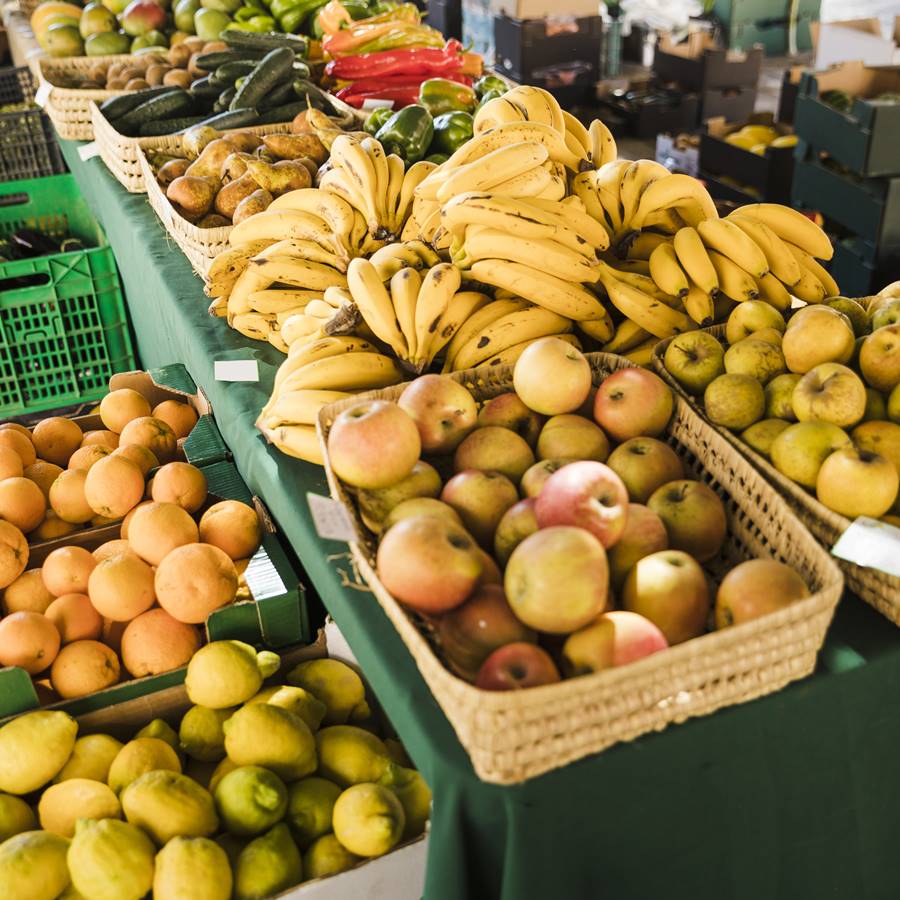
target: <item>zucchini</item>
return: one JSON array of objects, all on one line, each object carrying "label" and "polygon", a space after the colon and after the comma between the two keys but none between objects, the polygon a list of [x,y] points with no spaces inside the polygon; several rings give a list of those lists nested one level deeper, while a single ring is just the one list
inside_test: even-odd
[{"label": "zucchini", "polygon": [[267,124],[290,123],[299,113],[309,109],[306,100],[286,104],[270,109],[258,116],[256,124],[262,125]]},{"label": "zucchini", "polygon": [[291,73],[294,60],[294,52],[286,47],[279,47],[269,52],[245,78],[232,102],[232,109],[254,107],[265,98],[268,93]]},{"label": "zucchini", "polygon": [[186,116],[194,111],[194,98],[186,91],[178,87],[176,91],[157,96],[144,102],[117,120],[116,126],[123,134],[127,134],[131,131],[138,132],[142,124],[152,121]]},{"label": "zucchini", "polygon": [[244,50],[232,50],[218,51],[202,54],[196,60],[196,67],[210,72],[225,64],[233,62],[251,62],[261,59],[267,51],[262,49],[258,50],[248,49]]},{"label": "zucchini", "polygon": [[221,92],[221,88],[210,81],[211,75],[195,81],[194,81],[189,89],[190,94],[196,98],[215,98],[219,96]]},{"label": "zucchini", "polygon": [[191,127],[203,121],[204,116],[188,116],[162,120],[155,120],[143,123],[140,128],[140,136],[152,136],[169,135],[174,133]]},{"label": "zucchini", "polygon": [[296,100],[292,82],[289,78],[280,84],[274,87],[264,98],[258,105],[258,110],[262,113],[274,108]]},{"label": "zucchini", "polygon": [[262,50],[266,52],[279,48],[287,48],[293,50],[298,56],[306,57],[308,50],[308,40],[303,36],[284,34],[276,32],[266,32],[262,33],[248,32],[227,28],[220,34],[220,38],[230,47],[243,50]]},{"label": "zucchini", "polygon": [[252,108],[229,110],[207,118],[198,123],[218,130],[235,129],[258,124],[258,114],[256,109]]},{"label": "zucchini", "polygon": [[158,86],[110,98],[101,103],[99,107],[100,112],[111,122],[129,112],[149,99],[158,96],[180,90],[177,86]]},{"label": "zucchini", "polygon": [[310,70],[308,65],[304,62],[299,60],[295,60],[292,73],[293,77],[297,78],[306,79],[310,79]]},{"label": "zucchini", "polygon": [[216,69],[214,73],[215,81],[218,83],[233,85],[236,79],[250,74],[258,65],[258,61],[236,61],[224,64]]}]

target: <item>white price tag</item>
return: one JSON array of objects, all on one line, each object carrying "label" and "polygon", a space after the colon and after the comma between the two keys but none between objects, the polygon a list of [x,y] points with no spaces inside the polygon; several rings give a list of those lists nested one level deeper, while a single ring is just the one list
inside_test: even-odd
[{"label": "white price tag", "polygon": [[329,498],[313,493],[306,493],[314,525],[319,536],[324,539],[348,542],[353,542],[357,540],[357,533],[351,517],[342,504]]},{"label": "white price tag", "polygon": [[98,143],[95,140],[78,147],[78,154],[80,159],[84,162],[98,156],[100,152]]},{"label": "white price tag", "polygon": [[214,362],[214,377],[216,381],[233,382],[259,382],[259,376],[258,362],[254,359],[248,360],[218,360]]},{"label": "white price tag", "polygon": [[370,111],[381,108],[393,109],[394,101],[385,99],[369,98],[363,101],[362,109],[366,111]]},{"label": "white price tag", "polygon": [[52,85],[48,82],[44,81],[39,87],[35,95],[35,102],[39,107],[44,108],[52,90]]},{"label": "white price tag", "polygon": [[833,547],[831,552],[834,556],[867,568],[874,568],[893,576],[900,577],[900,529],[887,523],[866,517],[858,517],[843,533]]}]

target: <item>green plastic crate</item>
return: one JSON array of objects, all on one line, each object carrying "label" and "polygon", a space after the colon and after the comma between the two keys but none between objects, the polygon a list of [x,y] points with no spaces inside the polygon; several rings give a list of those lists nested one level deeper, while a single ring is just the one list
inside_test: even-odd
[{"label": "green plastic crate", "polygon": [[[79,192],[72,175],[58,176],[0,184],[0,236],[7,236],[19,227],[35,228],[59,237],[68,234],[81,240],[88,249],[37,258],[0,263],[0,418],[99,399],[106,393],[108,380],[115,372],[136,368],[115,259],[102,231]],[[34,275],[36,283],[27,287],[14,287],[9,280]]]}]

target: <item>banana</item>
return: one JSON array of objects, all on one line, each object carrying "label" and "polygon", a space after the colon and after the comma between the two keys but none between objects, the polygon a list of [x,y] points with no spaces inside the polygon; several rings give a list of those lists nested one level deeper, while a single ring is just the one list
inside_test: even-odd
[{"label": "banana", "polygon": [[274,277],[260,271],[259,267],[249,265],[238,278],[228,297],[227,304],[227,315],[229,322],[234,315],[250,312],[249,296],[255,292],[269,288],[275,281]]},{"label": "banana", "polygon": [[566,110],[561,110],[566,133],[572,136],[580,146],[580,150],[575,152],[579,152],[590,158],[592,150],[592,138],[588,129],[576,117]]},{"label": "banana", "polygon": [[267,209],[272,210],[290,210],[306,212],[316,216],[326,222],[334,235],[338,236],[343,246],[349,248],[349,242],[354,223],[353,207],[339,195],[317,188],[305,188],[284,193],[274,199]]},{"label": "banana", "polygon": [[391,298],[374,266],[367,260],[358,258],[351,261],[347,275],[347,284],[356,305],[366,323],[377,337],[388,345],[402,359],[408,358],[408,349]]},{"label": "banana", "polygon": [[289,348],[298,340],[313,340],[324,336],[321,321],[305,314],[295,314],[282,323],[280,328],[282,337]]},{"label": "banana", "polygon": [[411,240],[406,242],[406,246],[415,251],[418,255],[421,261],[423,267],[430,268],[439,264],[442,260],[429,245],[420,240]]},{"label": "banana", "polygon": [[727,257],[714,250],[709,250],[708,255],[715,269],[720,289],[725,295],[738,302],[758,297],[758,287],[755,279],[747,272]]},{"label": "banana", "polygon": [[760,299],[764,300],[781,312],[785,312],[791,308],[791,297],[789,291],[779,279],[770,272],[758,280]]},{"label": "banana", "polygon": [[623,226],[627,228],[637,209],[641,198],[649,185],[661,179],[672,175],[667,168],[652,160],[641,159],[633,162],[625,169],[620,182],[620,200],[623,212],[622,220]]},{"label": "banana", "polygon": [[644,231],[635,235],[628,245],[627,250],[626,258],[630,259],[645,260],[649,260],[652,253],[660,244],[671,243],[665,235],[657,234],[653,232]]},{"label": "banana", "polygon": [[290,210],[266,210],[247,218],[232,227],[229,237],[229,244],[233,247],[237,247],[260,240],[267,240],[272,242],[292,239],[313,241],[328,250],[341,254],[342,250],[340,243],[326,223],[319,217],[302,211]]},{"label": "banana", "polygon": [[350,235],[351,255],[355,256],[358,255],[364,243],[368,238],[368,226],[364,215],[359,209],[354,206],[354,224]]},{"label": "banana", "polygon": [[625,316],[657,338],[664,338],[695,328],[694,324],[688,316],[679,310],[675,310],[632,286],[618,280],[606,270],[600,277],[614,306]]},{"label": "banana", "polygon": [[270,331],[267,337],[268,342],[276,349],[283,353],[287,353],[289,348],[282,335],[281,335],[280,329]]},{"label": "banana", "polygon": [[668,294],[682,297],[689,293],[690,284],[687,276],[679,263],[678,257],[674,247],[671,242],[663,242],[650,255],[649,264],[651,277],[661,290]]},{"label": "banana", "polygon": [[711,219],[699,223],[697,230],[705,246],[722,254],[755,278],[762,278],[769,270],[767,260],[764,252],[745,232],[734,223],[726,219]]},{"label": "banana", "polygon": [[691,280],[704,292],[714,297],[719,289],[719,282],[717,272],[711,261],[708,253],[702,242],[698,232],[693,228],[687,226],[676,231],[673,241],[673,246],[680,264]]},{"label": "banana", "polygon": [[685,227],[687,223],[685,221],[675,209],[665,209],[663,210],[657,210],[648,214],[642,227],[644,230],[651,229],[664,235],[673,236],[681,228]]},{"label": "banana", "polygon": [[692,320],[702,326],[706,326],[713,323],[715,319],[715,309],[713,297],[701,290],[697,285],[692,284],[688,292],[682,299],[686,311]]},{"label": "banana", "polygon": [[631,286],[669,306],[675,308],[680,308],[680,301],[678,296],[669,294],[661,290],[652,277],[636,272],[628,271],[606,264],[616,279]]},{"label": "banana", "polygon": [[522,141],[517,143],[503,146],[491,152],[477,160],[452,172],[437,190],[436,199],[443,204],[458,194],[473,191],[485,191],[539,166],[548,159],[548,150],[541,144],[528,141]]},{"label": "banana", "polygon": [[472,277],[478,281],[508,290],[521,297],[567,318],[578,320],[601,319],[604,313],[603,307],[594,294],[579,286],[555,277],[531,266],[500,259],[486,259],[475,262],[471,268]]},{"label": "banana", "polygon": [[389,215],[386,203],[389,189],[390,176],[389,165],[381,144],[372,137],[368,137],[360,142],[360,146],[370,159],[375,173],[375,193],[373,201],[380,226],[387,226]]},{"label": "banana", "polygon": [[498,299],[488,303],[465,320],[451,339],[447,347],[443,372],[452,371],[452,365],[460,348],[489,325],[512,312],[527,308],[532,305],[523,300],[510,298],[511,299]]},{"label": "banana", "polygon": [[800,212],[789,207],[771,203],[759,203],[742,206],[734,213],[742,218],[750,218],[760,221],[769,226],[779,237],[801,248],[812,256],[827,260],[832,258],[833,248],[829,239],[819,226]]},{"label": "banana", "polygon": [[292,239],[275,242],[264,249],[252,258],[251,263],[277,257],[294,257],[332,267],[343,273],[346,269],[348,260],[345,256],[340,256],[322,247],[317,242],[306,240]]},{"label": "banana", "polygon": [[274,241],[266,240],[257,240],[220,252],[212,261],[205,277],[204,293],[210,297],[220,297],[228,294],[233,288],[238,278],[247,267],[249,259],[270,245]]},{"label": "banana", "polygon": [[308,302],[303,311],[305,315],[324,320],[329,321],[333,318],[336,312],[334,307],[322,299],[316,299]]},{"label": "banana", "polygon": [[432,211],[422,220],[420,233],[419,236],[423,242],[427,242],[435,246],[438,240],[441,229],[440,220],[440,215],[441,211],[440,204],[434,202]]},{"label": "banana", "polygon": [[213,299],[208,308],[207,313],[212,317],[223,318],[227,316],[227,297],[218,297]]},{"label": "banana", "polygon": [[604,164],[595,174],[594,180],[598,196],[606,215],[607,220],[611,223],[614,233],[621,231],[624,227],[620,188],[622,179],[630,164],[628,160],[614,160]]},{"label": "banana", "polygon": [[604,317],[596,319],[577,322],[577,327],[585,334],[593,338],[602,344],[610,341],[615,336],[615,327],[610,316],[606,310],[604,310]]},{"label": "banana", "polygon": [[271,318],[258,313],[248,312],[234,315],[229,323],[232,328],[248,338],[267,341],[274,324]]},{"label": "banana", "polygon": [[452,264],[442,263],[429,270],[423,279],[415,307],[415,323],[417,354],[416,362],[421,363],[428,357],[429,345],[435,334],[441,318],[446,311],[454,294],[459,290],[461,279],[460,270]]},{"label": "banana", "polygon": [[389,281],[396,272],[406,267],[418,269],[422,268],[422,262],[415,249],[411,248],[408,243],[395,243],[386,245],[372,254],[369,260],[378,272],[382,281]]},{"label": "banana", "polygon": [[589,127],[590,149],[590,160],[595,170],[608,163],[617,159],[617,147],[616,142],[612,134],[605,124],[600,119],[594,119]]},{"label": "banana", "polygon": [[259,313],[272,315],[291,310],[298,312],[302,311],[310,301],[321,298],[323,292],[311,290],[267,289],[254,292],[248,295],[247,301],[251,310]]},{"label": "banana", "polygon": [[[652,337],[649,333],[631,320],[626,318],[617,326],[611,339],[603,345],[602,351],[612,353],[621,353],[632,349]],[[583,323],[578,326],[582,327]]]},{"label": "banana", "polygon": [[788,249],[785,242],[767,225],[763,221],[731,214],[726,220],[741,229],[762,251],[765,256],[769,271],[780,281],[788,285],[796,284],[801,278],[800,266]]},{"label": "banana", "polygon": [[293,287],[323,291],[330,286],[346,286],[347,277],[333,267],[295,257],[281,256],[261,259],[258,255],[252,259],[248,271],[255,271],[259,276],[269,279],[271,284],[277,282]]},{"label": "banana", "polygon": [[473,120],[473,133],[477,135],[492,129],[503,123],[512,123],[525,121],[528,117],[523,112],[521,105],[513,103],[504,95],[490,100],[478,109]]},{"label": "banana", "polygon": [[552,238],[556,227],[541,215],[539,209],[525,201],[504,197],[497,197],[488,193],[468,192],[455,197],[442,207],[442,224],[452,233],[462,237],[467,225],[481,225],[500,230],[511,236],[519,238]]},{"label": "banana", "polygon": [[325,405],[352,397],[352,393],[332,390],[296,390],[279,394],[257,421],[268,428],[275,428],[285,425],[305,424],[315,426],[319,412]]},{"label": "banana", "polygon": [[649,367],[652,362],[654,348],[658,342],[657,338],[653,337],[629,351],[623,354],[628,359],[636,365],[640,366]]},{"label": "banana", "polygon": [[650,277],[650,268],[649,261],[626,259],[616,259],[607,264],[619,271],[634,274],[639,274],[646,277]]},{"label": "banana", "polygon": [[801,265],[801,279],[795,284],[790,286],[789,290],[792,295],[807,303],[820,303],[824,301],[826,297],[826,288],[812,270],[806,267]]},{"label": "banana", "polygon": [[800,247],[787,243],[788,249],[800,266],[808,270],[823,286],[826,298],[840,296],[840,288],[829,272],[814,258]]},{"label": "banana", "polygon": [[420,183],[438,167],[434,163],[424,160],[414,163],[405,173],[395,211],[395,231],[401,231],[409,216],[415,192]]},{"label": "banana", "polygon": [[574,196],[581,203],[588,215],[600,223],[608,235],[616,231],[601,202],[596,184],[596,172],[592,171],[580,173],[571,179],[571,188]]},{"label": "banana", "polygon": [[331,160],[334,166],[342,168],[347,173],[350,183],[354,185],[365,208],[365,213],[370,233],[376,234],[380,226],[379,209],[376,201],[377,191],[377,175],[372,160],[358,141],[347,135],[342,135],[333,142],[331,149]]},{"label": "banana", "polygon": [[553,95],[545,89],[529,85],[518,85],[503,95],[503,99],[517,107],[522,111],[524,121],[541,122],[551,127],[562,135],[566,129],[566,121],[559,103]]},{"label": "banana", "polygon": [[[355,212],[350,242],[353,248],[358,248],[371,225],[369,204],[363,196],[347,170],[341,167],[333,167],[322,175],[319,180],[319,188],[327,193],[337,196],[353,208]],[[360,234],[359,216],[365,228]]]},{"label": "banana", "polygon": [[515,176],[498,183],[489,189],[493,196],[517,199],[532,198],[538,197],[553,187],[553,178],[546,166],[535,166]]},{"label": "banana", "polygon": [[416,304],[422,282],[421,278],[416,268],[405,267],[398,270],[390,280],[390,291],[392,303],[402,332],[406,341],[409,359],[415,359],[417,355],[416,314]]},{"label": "banana", "polygon": [[337,310],[345,305],[354,303],[353,297],[348,288],[339,286],[332,286],[325,289],[322,295],[322,299],[334,309]]},{"label": "banana", "polygon": [[[528,202],[533,206],[543,211],[555,228],[562,228],[569,232],[573,232],[581,239],[582,243],[586,241],[591,247],[601,250],[609,248],[609,234],[603,226],[583,209],[576,208],[571,204],[563,205],[558,201],[536,199]],[[567,246],[572,245],[567,241]],[[578,251],[584,253],[583,249]]]},{"label": "banana", "polygon": [[[535,342],[527,340],[507,348],[496,355],[482,362],[479,366],[494,368],[502,366],[514,366],[518,359],[530,345]],[[575,335],[570,333],[564,333],[546,336],[557,338],[581,351],[581,343]]]},{"label": "banana", "polygon": [[643,227],[644,220],[650,213],[663,209],[675,208],[683,215],[689,213],[693,215],[695,210],[704,219],[718,218],[718,213],[712,199],[703,185],[695,178],[682,174],[669,174],[649,184],[643,192],[633,217],[624,224],[633,229],[638,230]]},{"label": "banana", "polygon": [[286,425],[273,429],[257,426],[267,440],[281,452],[292,457],[321,466],[325,462],[316,427],[309,425]]},{"label": "banana", "polygon": [[484,361],[510,347],[525,341],[533,341],[548,335],[572,331],[572,321],[536,305],[505,316],[491,324],[475,335],[459,349],[453,362],[454,370],[474,368]]},{"label": "banana", "polygon": [[276,373],[273,389],[273,395],[280,392],[284,380],[294,372],[313,362],[324,359],[345,354],[363,352],[377,352],[376,347],[368,341],[356,336],[324,336],[310,341],[291,344],[288,357],[281,365]]},{"label": "banana", "polygon": [[393,234],[397,234],[404,224],[398,220],[397,207],[405,176],[405,168],[403,160],[397,154],[391,154],[386,157],[389,176],[388,187],[385,204],[387,218],[385,224],[389,231]]},{"label": "banana", "polygon": [[476,312],[491,302],[491,298],[485,294],[473,291],[457,291],[451,299],[449,305],[439,321],[433,337],[429,343],[427,363],[431,362],[452,339],[464,322]]},{"label": "banana", "polygon": [[404,379],[404,372],[393,358],[375,352],[355,352],[332,356],[309,363],[288,375],[282,383],[281,392],[300,390],[326,390],[347,391],[379,389],[399,383]]}]

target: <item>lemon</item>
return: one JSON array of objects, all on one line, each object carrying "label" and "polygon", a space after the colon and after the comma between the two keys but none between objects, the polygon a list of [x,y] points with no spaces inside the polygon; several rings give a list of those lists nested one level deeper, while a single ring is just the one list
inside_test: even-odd
[{"label": "lemon", "polygon": [[225,829],[235,835],[253,837],[269,829],[283,818],[287,809],[288,791],[279,777],[267,769],[257,766],[242,766],[227,774],[218,782],[215,793],[215,801]]},{"label": "lemon", "polygon": [[38,813],[43,830],[71,838],[75,832],[76,820],[83,818],[88,819],[121,818],[121,808],[118,798],[106,784],[86,779],[68,779],[63,782],[49,787],[43,792],[38,805]]},{"label": "lemon", "polygon": [[750,148],[750,152],[755,155],[764,156],[769,145],[765,143],[759,143],[754,145]]},{"label": "lemon", "polygon": [[293,836],[301,848],[307,848],[318,838],[331,830],[333,807],[342,789],[332,782],[320,777],[308,777],[291,785],[288,795],[287,821]]},{"label": "lemon", "polygon": [[169,744],[158,738],[136,738],[123,746],[111,764],[108,777],[108,784],[117,795],[133,781],[145,773],[155,770],[168,770],[181,773],[181,764],[175,752]]},{"label": "lemon", "polygon": [[36,817],[30,807],[21,798],[6,794],[0,794],[0,843],[20,833],[35,829],[37,825]]},{"label": "lemon", "polygon": [[400,801],[404,809],[405,819],[405,826],[402,838],[408,840],[417,837],[424,832],[426,823],[430,815],[431,803],[431,791],[419,772],[413,769],[395,765],[380,779],[379,783],[389,788]]},{"label": "lemon", "polygon": [[225,747],[229,758],[239,765],[258,765],[270,769],[287,782],[295,780],[315,772],[317,766],[316,743],[311,731],[302,719],[282,708],[266,704],[251,704],[241,708],[225,724]]},{"label": "lemon", "polygon": [[340,843],[353,853],[365,857],[376,857],[388,852],[399,842],[405,828],[405,816],[403,807],[392,791],[382,785],[363,783],[347,788],[338,798],[333,809],[333,831]]},{"label": "lemon", "polygon": [[314,732],[319,728],[326,713],[326,705],[303,688],[289,685],[282,685],[263,689],[247,702],[250,704],[262,702],[281,707],[297,715],[305,721],[310,730]]},{"label": "lemon", "polygon": [[318,774],[344,787],[363,782],[375,782],[383,776],[391,764],[386,746],[378,737],[363,729],[347,725],[338,725],[323,729],[316,734],[316,741],[319,764]]},{"label": "lemon", "polygon": [[230,900],[233,882],[231,868],[226,852],[212,840],[202,837],[189,838],[175,837],[167,843],[157,855],[153,883],[153,900]]},{"label": "lemon", "polygon": [[179,747],[179,743],[178,736],[174,729],[165,721],[157,718],[148,723],[133,736],[136,738],[156,738],[164,741],[178,753]]},{"label": "lemon", "polygon": [[226,756],[216,767],[210,777],[208,788],[209,791],[214,794],[221,779],[239,766]]},{"label": "lemon", "polygon": [[14,719],[0,729],[0,791],[18,795],[27,794],[45,785],[61,770],[69,758],[75,742],[78,725],[67,713],[55,711],[36,711],[24,714]]},{"label": "lemon", "polygon": [[209,792],[183,774],[166,770],[158,770],[145,773],[129,784],[121,794],[122,809],[128,822],[141,828],[160,846],[175,836],[201,837],[210,836],[218,830],[219,822],[213,799]]},{"label": "lemon", "polygon": [[103,782],[107,781],[110,766],[114,758],[123,747],[122,743],[109,735],[97,734],[78,738],[75,742],[70,758],[53,780],[55,784],[71,778],[83,778]]},{"label": "lemon", "polygon": [[303,855],[303,865],[305,876],[310,879],[331,876],[347,870],[362,861],[362,857],[355,855],[345,848],[331,832],[317,839]]},{"label": "lemon", "polygon": [[788,134],[776,137],[772,140],[770,146],[778,148],[788,148],[796,146],[798,142],[798,138],[796,134]]},{"label": "lemon", "polygon": [[74,888],[90,900],[141,900],[151,889],[153,880],[155,848],[145,833],[133,825],[116,819],[82,820],[76,825],[76,833],[69,846],[67,858],[69,871]]},{"label": "lemon", "polygon": [[327,706],[327,711],[322,722],[326,725],[346,724],[352,716],[365,718],[369,712],[365,697],[365,687],[359,675],[348,665],[338,660],[325,658],[307,661],[299,664],[288,673],[286,679],[288,684],[300,687],[311,693]]},{"label": "lemon", "polygon": [[740,132],[728,134],[725,138],[725,142],[738,147],[749,150],[759,142],[754,136]]},{"label": "lemon", "polygon": [[223,724],[235,711],[231,708],[217,709],[201,706],[193,706],[184,716],[180,724],[178,735],[181,746],[186,753],[194,759],[207,762],[217,762],[225,757]]},{"label": "lemon", "polygon": [[744,125],[738,133],[746,136],[754,140],[754,143],[769,143],[777,137],[778,133],[773,127],[765,125]]},{"label": "lemon", "polygon": [[192,703],[216,709],[238,706],[248,700],[259,691],[264,679],[275,672],[280,664],[280,658],[275,654],[267,652],[258,653],[251,645],[239,641],[225,640],[209,643],[196,652],[188,665],[185,682],[187,693]]},{"label": "lemon", "polygon": [[66,863],[66,857],[69,841],[58,835],[42,831],[25,831],[0,844],[0,884],[4,900],[54,900],[69,884],[69,875]]},{"label": "lemon", "polygon": [[290,835],[288,828],[284,823],[280,823],[264,834],[248,843],[239,855],[234,867],[234,900],[262,900],[297,884],[303,877],[302,860],[299,852]]}]

